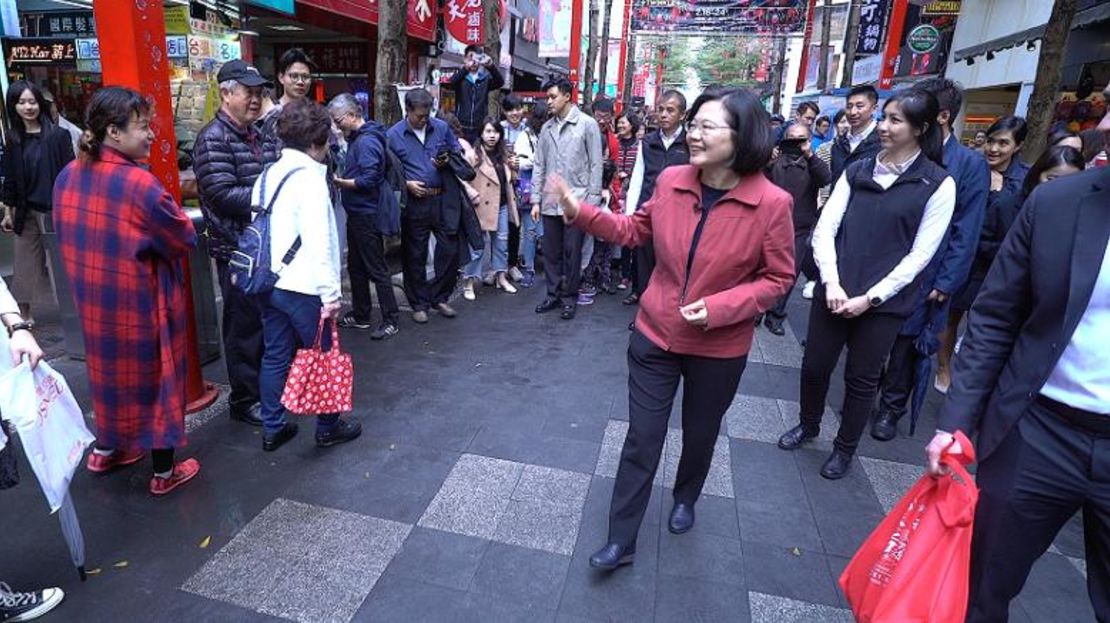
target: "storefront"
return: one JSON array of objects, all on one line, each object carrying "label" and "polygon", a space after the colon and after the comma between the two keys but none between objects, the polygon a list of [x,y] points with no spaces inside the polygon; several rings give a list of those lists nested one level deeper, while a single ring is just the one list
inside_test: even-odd
[{"label": "storefront", "polygon": [[[76,122],[82,117],[82,113],[92,94],[101,84],[99,68],[82,62],[77,55],[77,43],[81,38],[95,37],[96,24],[91,10],[67,10],[20,10],[20,37],[4,37],[3,52],[7,66],[9,82],[21,79],[26,79],[54,93],[61,114]],[[58,3],[40,2],[32,5],[44,9],[66,9],[66,5]]]}]

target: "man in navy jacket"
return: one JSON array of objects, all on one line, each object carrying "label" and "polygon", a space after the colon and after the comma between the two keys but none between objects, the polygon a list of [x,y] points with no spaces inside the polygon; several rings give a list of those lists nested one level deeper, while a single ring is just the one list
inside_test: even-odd
[{"label": "man in navy jacket", "polygon": [[955,82],[943,78],[932,78],[919,83],[914,88],[925,90],[935,95],[941,107],[937,122],[942,127],[944,138],[944,167],[957,183],[956,205],[946,238],[923,274],[922,285],[917,306],[902,328],[892,350],[882,382],[878,416],[872,427],[871,435],[882,442],[892,439],[896,434],[898,420],[905,414],[907,403],[913,391],[917,354],[914,343],[924,331],[939,333],[944,327],[936,325],[945,321],[950,297],[961,289],[967,280],[974,259],[985,214],[990,182],[989,168],[982,155],[962,145],[952,133],[951,124],[961,107],[962,90]]}]

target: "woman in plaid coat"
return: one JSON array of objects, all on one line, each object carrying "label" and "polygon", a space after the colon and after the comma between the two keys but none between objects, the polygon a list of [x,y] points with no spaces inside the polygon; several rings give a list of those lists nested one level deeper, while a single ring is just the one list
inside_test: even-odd
[{"label": "woman in plaid coat", "polygon": [[97,441],[86,467],[97,474],[141,461],[145,450],[152,450],[154,476],[150,483],[150,493],[161,496],[194,477],[200,469],[194,458],[174,464],[174,448],[186,444],[184,422],[186,370],[186,291],[181,260],[196,243],[196,234],[190,220],[155,177],[136,163],[148,157],[153,137],[150,127],[150,106],[137,92],[119,87],[106,87],[95,93],[88,111],[88,128],[81,147],[84,157],[64,168],[54,186],[54,219],[64,267],[71,280],[83,330],[96,419]]}]

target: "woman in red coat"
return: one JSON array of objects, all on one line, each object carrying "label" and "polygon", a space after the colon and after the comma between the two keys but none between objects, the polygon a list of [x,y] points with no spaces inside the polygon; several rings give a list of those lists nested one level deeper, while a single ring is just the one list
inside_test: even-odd
[{"label": "woman in red coat", "polygon": [[87,113],[88,128],[81,147],[84,156],[66,167],[56,180],[53,199],[55,226],[65,269],[71,281],[84,335],[88,370],[96,417],[97,439],[86,468],[98,474],[141,461],[145,450],[151,450],[154,475],[149,484],[152,495],[164,495],[197,475],[200,466],[194,458],[174,464],[174,449],[185,444],[186,317],[185,284],[181,260],[196,243],[196,234],[189,219],[156,178],[137,163],[148,157],[154,137],[150,127],[151,108],[138,92],[119,87],[106,87],[94,94]]},{"label": "woman in red coat", "polygon": [[752,342],[754,318],[774,305],[791,287],[794,273],[793,256],[792,200],[789,195],[769,182],[761,171],[772,153],[770,119],[754,95],[745,89],[707,91],[693,104],[687,125],[690,165],[665,168],[650,200],[632,215],[615,214],[578,202],[562,180],[553,180],[547,191],[559,196],[567,221],[593,235],[630,247],[652,244],[658,262],[643,297],[628,350],[629,384],[629,430],[625,440],[611,504],[608,544],[590,558],[590,565],[607,571],[633,561],[637,534],[645,511],[667,432],[667,424],[680,379],[683,383],[683,450],[678,469],[669,528],[676,535],[688,531],[694,524],[694,508],[707,476],[722,417],[734,398]]}]

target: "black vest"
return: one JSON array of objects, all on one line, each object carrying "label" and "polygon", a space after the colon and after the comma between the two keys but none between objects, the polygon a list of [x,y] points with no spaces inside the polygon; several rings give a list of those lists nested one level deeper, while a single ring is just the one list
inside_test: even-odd
[{"label": "black vest", "polygon": [[847,137],[836,137],[831,148],[831,155],[830,170],[832,174],[832,185],[836,183],[849,166],[857,162],[875,158],[882,148],[877,125],[872,131],[853,151]]},{"label": "black vest", "polygon": [[[871,158],[850,165],[845,171],[852,190],[849,202],[836,236],[837,263],[841,285],[849,297],[862,295],[888,274],[911,250],[928,201],[948,175],[944,169],[921,154],[913,164],[885,191],[873,178],[875,160]],[[881,305],[867,313],[884,313],[907,317],[913,312],[916,302],[923,299],[924,280],[920,272],[913,281]]]},{"label": "black vest", "polygon": [[689,163],[689,151],[686,141],[686,134],[683,130],[669,148],[665,147],[662,138],[661,131],[650,132],[643,140],[641,148],[644,164],[644,172],[640,196],[638,205],[642,205],[650,199],[654,191],[656,180],[664,168],[676,165],[684,165]]}]

